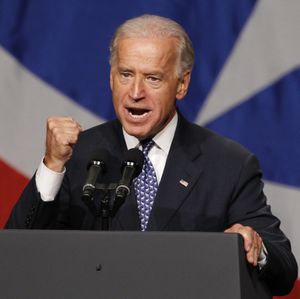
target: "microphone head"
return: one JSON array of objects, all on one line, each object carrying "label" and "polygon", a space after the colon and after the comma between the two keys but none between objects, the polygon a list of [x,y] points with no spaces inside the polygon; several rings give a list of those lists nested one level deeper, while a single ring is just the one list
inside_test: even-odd
[{"label": "microphone head", "polygon": [[92,166],[90,165],[98,165],[102,164],[101,165],[104,169],[109,160],[110,155],[107,149],[100,148],[96,150],[91,154],[91,158],[87,166],[87,170],[88,169]]},{"label": "microphone head", "polygon": [[125,155],[125,161],[123,167],[128,164],[133,163],[135,168],[135,177],[139,175],[141,172],[143,167],[144,161],[144,155],[141,150],[140,150],[137,148],[133,148],[129,150],[128,150],[126,154]]}]

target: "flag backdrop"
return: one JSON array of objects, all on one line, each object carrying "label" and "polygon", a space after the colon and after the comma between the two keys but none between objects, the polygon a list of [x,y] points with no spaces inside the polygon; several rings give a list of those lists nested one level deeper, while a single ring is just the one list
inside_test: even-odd
[{"label": "flag backdrop", "polygon": [[[300,225],[300,106],[300,0],[228,0],[224,1],[212,0],[112,0],[107,2],[95,0],[0,0],[0,226],[3,226],[13,205],[42,158],[44,147],[46,118],[51,115],[70,115],[87,128],[115,117],[109,89],[108,46],[113,33],[117,26],[126,19],[143,14],[157,14],[175,19],[186,28],[194,44],[196,55],[196,63],[189,92],[185,100],[180,102],[180,109],[188,119],[212,129],[243,144],[258,156],[263,170],[266,190],[273,212],[281,218],[283,228],[291,240],[295,255],[300,261],[300,241],[297,236]],[[288,298],[300,298],[298,285]]]}]

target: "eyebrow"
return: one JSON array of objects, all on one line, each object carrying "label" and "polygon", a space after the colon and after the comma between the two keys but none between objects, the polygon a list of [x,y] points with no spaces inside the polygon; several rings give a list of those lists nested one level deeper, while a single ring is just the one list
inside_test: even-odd
[{"label": "eyebrow", "polygon": [[132,72],[132,70],[126,67],[118,67],[117,69],[120,71]]},{"label": "eyebrow", "polygon": [[[155,71],[154,70],[152,71],[148,71],[142,72],[144,76],[155,76],[164,77],[164,72],[163,72],[159,70]],[[118,71],[127,72],[135,73],[135,71],[127,67],[118,66]]]}]

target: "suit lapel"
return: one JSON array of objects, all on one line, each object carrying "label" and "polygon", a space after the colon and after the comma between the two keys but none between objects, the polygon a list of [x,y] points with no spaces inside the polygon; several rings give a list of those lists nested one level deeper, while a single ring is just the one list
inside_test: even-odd
[{"label": "suit lapel", "polygon": [[166,163],[164,171],[153,206],[148,225],[148,230],[163,230],[181,206],[193,188],[194,185],[198,180],[203,170],[203,159],[200,148],[199,140],[199,136],[197,136],[198,143],[194,141],[192,133],[191,125],[183,119],[183,117],[179,115],[179,121]]}]

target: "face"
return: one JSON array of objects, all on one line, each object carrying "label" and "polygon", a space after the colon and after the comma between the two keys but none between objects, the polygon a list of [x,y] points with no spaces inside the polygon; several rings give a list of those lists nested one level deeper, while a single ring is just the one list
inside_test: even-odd
[{"label": "face", "polygon": [[127,133],[140,139],[144,139],[155,135],[165,127],[175,114],[176,108],[176,100],[181,100],[186,94],[190,78],[190,72],[186,72],[180,80],[176,74],[177,53],[175,49],[176,41],[174,38],[124,38],[119,41],[115,64],[111,67],[110,80],[114,106],[117,115]]}]

